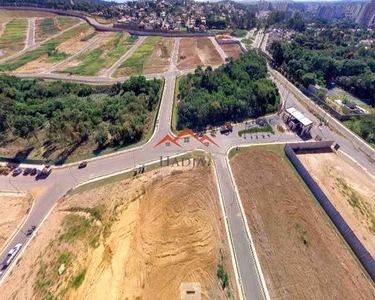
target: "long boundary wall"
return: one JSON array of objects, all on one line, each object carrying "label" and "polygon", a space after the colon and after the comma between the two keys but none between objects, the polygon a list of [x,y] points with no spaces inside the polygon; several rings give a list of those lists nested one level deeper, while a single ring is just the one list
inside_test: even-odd
[{"label": "long boundary wall", "polygon": [[206,33],[202,32],[196,33],[189,33],[169,31],[163,32],[165,31],[145,30],[136,30],[129,28],[124,25],[119,25],[112,27],[103,26],[99,24],[93,22],[90,18],[83,14],[77,12],[71,11],[62,10],[37,7],[30,7],[24,6],[20,7],[6,6],[0,6],[0,9],[13,10],[28,10],[41,11],[53,13],[61,15],[76,17],[84,20],[88,23],[98,31],[116,32],[127,31],[132,35],[143,36],[154,36],[177,37],[199,37],[216,36],[212,33]]},{"label": "long boundary wall", "polygon": [[296,150],[305,150],[309,149],[313,150],[326,149],[333,145],[333,141],[325,141],[323,142],[313,142],[302,144],[303,143],[290,144],[286,144],[284,149],[285,153],[297,171],[331,220],[343,237],[374,282],[375,282],[375,261],[371,255],[363,245],[353,231],[333,205],[314,179],[300,161],[295,153]]}]

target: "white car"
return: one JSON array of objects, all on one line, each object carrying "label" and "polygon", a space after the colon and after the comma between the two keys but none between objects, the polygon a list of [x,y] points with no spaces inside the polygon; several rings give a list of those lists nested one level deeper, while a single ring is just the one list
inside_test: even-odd
[{"label": "white car", "polygon": [[20,242],[19,244],[17,244],[9,251],[7,256],[5,260],[4,260],[2,264],[3,264],[3,269],[9,266],[12,261],[21,249],[22,245]]}]

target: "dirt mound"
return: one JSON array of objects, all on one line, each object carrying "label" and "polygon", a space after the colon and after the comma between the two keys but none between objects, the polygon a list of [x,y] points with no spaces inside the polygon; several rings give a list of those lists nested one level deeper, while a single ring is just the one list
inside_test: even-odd
[{"label": "dirt mound", "polygon": [[[180,299],[180,284],[184,282],[197,282],[201,285],[202,299],[226,299],[226,292],[222,288],[217,276],[218,264],[223,264],[225,271],[229,273],[230,286],[235,288],[230,254],[226,237],[216,186],[209,168],[196,169],[184,172],[168,168],[152,172],[138,178],[115,183],[66,198],[59,204],[28,249],[13,273],[7,280],[6,286],[0,286],[0,292],[6,300],[16,295],[22,299],[43,298],[54,296],[65,299]],[[65,270],[58,276],[58,269]],[[21,279],[24,286],[18,285]]]},{"label": "dirt mound", "polygon": [[260,150],[253,150],[241,155],[236,155],[231,162],[250,230],[252,234],[269,291],[271,299],[374,299],[375,295],[374,288],[342,239],[332,227],[327,218],[302,182],[292,169],[289,162],[280,148],[279,152]]}]

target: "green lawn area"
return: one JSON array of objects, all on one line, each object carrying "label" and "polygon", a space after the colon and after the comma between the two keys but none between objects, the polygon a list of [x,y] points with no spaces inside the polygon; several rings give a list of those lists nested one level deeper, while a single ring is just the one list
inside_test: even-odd
[{"label": "green lawn area", "polygon": [[57,19],[58,25],[60,29],[60,30],[64,30],[77,24],[81,21],[80,20],[76,18],[64,16],[58,16]]},{"label": "green lawn area", "polygon": [[245,30],[244,30],[239,29],[235,30],[233,34],[235,35],[233,36],[240,37],[245,37],[247,33],[247,31]]},{"label": "green lawn area", "polygon": [[245,45],[247,50],[250,50],[251,48],[251,44],[252,46],[253,40],[251,39],[242,39],[241,42]]},{"label": "green lawn area", "polygon": [[26,34],[28,23],[26,19],[13,19],[7,24],[3,33],[0,38],[0,49],[3,49],[4,55],[0,58],[4,58],[23,49],[26,37]]},{"label": "green lawn area", "polygon": [[84,31],[85,31],[89,28],[89,24],[83,24],[76,27],[66,32],[55,38],[50,40],[35,50],[27,52],[15,59],[0,64],[0,71],[12,71],[24,65],[33,60],[37,59],[43,55],[48,54],[50,59],[54,62],[62,60],[67,57],[66,53],[65,55],[60,53],[55,50],[58,45],[79,34]]},{"label": "green lawn area", "polygon": [[267,124],[266,126],[260,127],[254,127],[239,131],[238,133],[240,137],[244,134],[247,133],[251,133],[268,132],[274,134],[274,131],[271,125]]},{"label": "green lawn area", "polygon": [[122,76],[125,70],[127,76],[138,75],[142,74],[144,64],[146,60],[152,53],[157,43],[161,41],[162,37],[148,37],[122,65],[117,69],[115,73],[115,77]]},{"label": "green lawn area", "polygon": [[66,73],[82,75],[88,75],[92,76],[98,74],[101,69],[110,67],[128,51],[134,43],[137,38],[132,36],[124,39],[124,33],[117,33],[113,39],[104,47],[95,49],[86,53],[84,53],[77,57],[77,60],[82,63],[78,66],[59,71],[59,72]]}]

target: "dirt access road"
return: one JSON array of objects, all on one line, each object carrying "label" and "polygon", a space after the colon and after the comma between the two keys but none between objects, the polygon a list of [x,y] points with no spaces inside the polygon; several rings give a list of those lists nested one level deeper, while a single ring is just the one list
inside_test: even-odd
[{"label": "dirt access road", "polygon": [[298,157],[325,193],[335,207],[340,213],[372,256],[375,257],[375,179],[367,173],[346,156],[339,152],[338,154],[332,153],[319,153],[299,154]]},{"label": "dirt access road", "polygon": [[238,154],[231,160],[231,164],[250,230],[252,234],[271,299],[349,299],[375,299],[375,290],[342,239],[329,223],[326,216],[311,195],[301,180],[292,169],[281,148],[274,151],[259,148],[243,154]]},{"label": "dirt access road", "polygon": [[[206,167],[183,172],[181,168],[165,168],[149,172],[140,177],[121,181],[79,193],[61,200],[26,251],[24,256],[0,288],[1,299],[29,299],[55,297],[68,299],[180,299],[180,283],[185,282],[197,282],[201,284],[202,299],[227,299],[217,276],[218,264],[223,264],[225,272],[229,275],[229,284],[234,290],[232,294],[237,295],[230,254],[216,186],[211,168]],[[58,276],[58,271],[64,263],[64,271]]]}]

